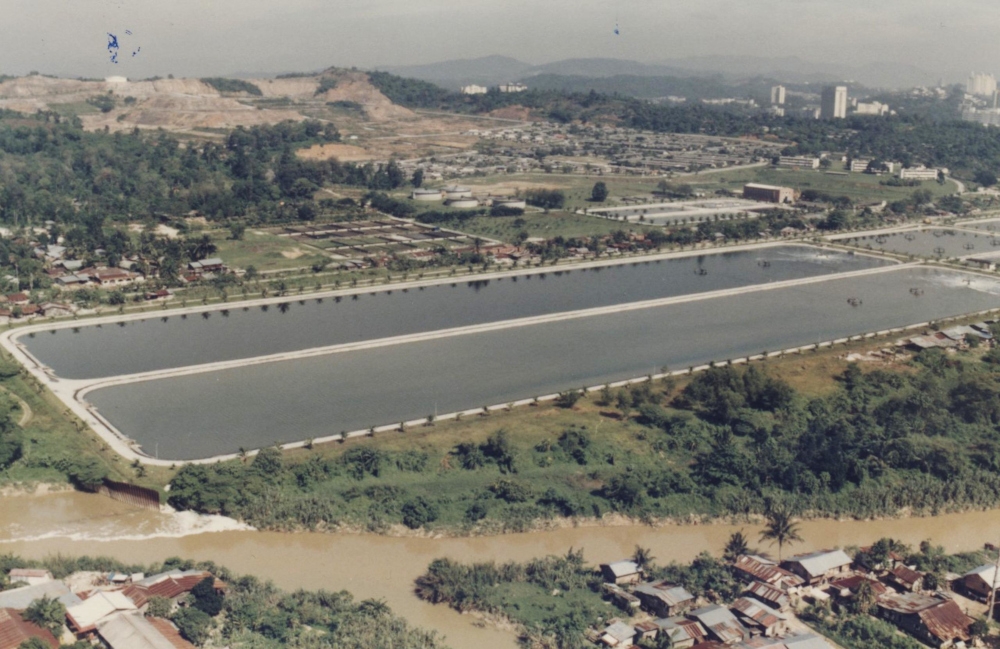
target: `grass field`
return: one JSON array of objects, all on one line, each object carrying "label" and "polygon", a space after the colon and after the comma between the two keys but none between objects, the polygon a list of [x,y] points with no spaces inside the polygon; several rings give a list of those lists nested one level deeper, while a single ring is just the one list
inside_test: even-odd
[{"label": "grass field", "polygon": [[[26,402],[32,411],[31,420],[22,428],[23,457],[7,469],[0,471],[0,486],[46,483],[62,484],[68,481],[67,474],[55,466],[63,459],[93,458],[106,469],[111,479],[157,488],[166,484],[174,472],[167,468],[151,467],[138,470],[112,451],[97,435],[73,418],[57,398],[46,390],[38,390],[33,382],[20,376],[4,379],[0,384],[3,388]],[[15,421],[22,413],[19,407],[14,414]]]},{"label": "grass field", "polygon": [[515,217],[477,217],[448,227],[473,235],[510,242],[514,242],[521,231],[527,232],[529,237],[552,238],[558,236],[569,237],[580,237],[601,236],[619,230],[645,231],[649,228],[633,224],[627,224],[565,212],[552,212],[545,214],[538,212],[526,212],[519,220]]},{"label": "grass field", "polygon": [[223,259],[228,266],[236,268],[245,268],[251,264],[259,271],[281,270],[291,268],[308,267],[317,262],[326,263],[330,261],[328,257],[290,238],[248,229],[242,240],[229,239],[227,231],[207,231],[218,248],[216,255]]}]

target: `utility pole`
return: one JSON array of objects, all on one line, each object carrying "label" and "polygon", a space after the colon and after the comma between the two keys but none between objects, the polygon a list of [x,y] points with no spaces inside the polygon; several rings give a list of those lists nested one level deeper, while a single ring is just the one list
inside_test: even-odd
[{"label": "utility pole", "polygon": [[995,562],[990,594],[988,599],[987,620],[992,623],[994,616],[995,596],[996,594],[998,573],[1000,573],[1000,546],[997,549],[997,558]]}]

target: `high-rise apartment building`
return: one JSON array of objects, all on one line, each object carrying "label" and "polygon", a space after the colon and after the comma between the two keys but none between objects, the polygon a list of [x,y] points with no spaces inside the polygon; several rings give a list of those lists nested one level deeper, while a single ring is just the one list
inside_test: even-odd
[{"label": "high-rise apartment building", "polygon": [[967,93],[973,95],[991,97],[997,92],[997,80],[993,75],[973,72],[971,73],[967,82]]},{"label": "high-rise apartment building", "polygon": [[785,104],[786,90],[784,86],[779,85],[771,88],[771,104],[779,106]]},{"label": "high-rise apartment building", "polygon": [[820,114],[822,119],[841,119],[846,118],[848,101],[848,90],[846,86],[830,86],[823,89],[821,97],[821,112]]}]

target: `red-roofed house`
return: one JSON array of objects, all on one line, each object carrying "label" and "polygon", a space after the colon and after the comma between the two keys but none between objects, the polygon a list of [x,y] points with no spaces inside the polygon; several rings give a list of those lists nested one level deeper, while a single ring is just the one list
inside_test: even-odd
[{"label": "red-roofed house", "polygon": [[51,632],[23,619],[18,612],[12,609],[0,609],[0,649],[17,649],[22,643],[31,638],[38,638],[54,649],[59,648],[59,643]]}]

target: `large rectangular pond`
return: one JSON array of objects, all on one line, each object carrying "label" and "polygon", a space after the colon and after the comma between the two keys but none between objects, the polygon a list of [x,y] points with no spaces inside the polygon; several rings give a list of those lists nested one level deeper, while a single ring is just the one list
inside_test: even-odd
[{"label": "large rectangular pond", "polygon": [[962,223],[956,224],[962,228],[979,230],[1000,235],[1000,218],[994,218]]},{"label": "large rectangular pond", "polygon": [[210,311],[185,316],[169,315],[100,326],[81,326],[23,335],[17,339],[40,361],[61,377],[75,379],[99,378],[254,357],[407,334],[759,284],[869,268],[889,263],[872,257],[827,251],[807,246],[791,245],[573,270],[538,271],[526,276],[479,281],[463,280],[416,290],[384,289],[341,298],[299,300],[293,297],[278,305]]},{"label": "large rectangular pond", "polygon": [[925,258],[951,258],[979,254],[983,252],[1000,250],[1000,239],[985,231],[981,234],[952,229],[938,228],[926,229],[835,239],[835,243],[850,245],[866,250],[891,252]]},{"label": "large rectangular pond", "polygon": [[937,269],[911,267],[863,277],[838,279],[744,294],[500,330],[142,382],[95,390],[86,397],[115,427],[164,459],[193,459],[289,441],[313,438],[442,413],[499,403],[648,374],[666,365],[676,369],[992,308],[1000,307],[1000,284],[992,279]]}]

